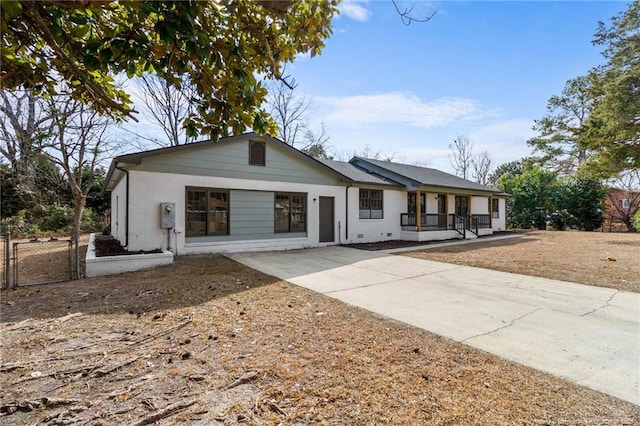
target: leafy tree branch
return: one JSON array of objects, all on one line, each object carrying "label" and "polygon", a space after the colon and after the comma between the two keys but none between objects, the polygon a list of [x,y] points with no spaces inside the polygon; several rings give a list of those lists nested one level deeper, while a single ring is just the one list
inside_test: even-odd
[{"label": "leafy tree branch", "polygon": [[3,0],[1,4],[2,68],[0,72],[0,89],[27,88],[53,97],[61,80],[65,83],[74,99],[101,113],[117,117],[133,118],[134,111],[130,94],[116,84],[115,77],[153,75],[163,79],[171,87],[180,88],[185,76],[196,89],[193,112],[184,122],[189,135],[204,134],[214,138],[242,132],[248,127],[260,132],[275,132],[275,125],[262,106],[267,92],[256,76],[281,79],[283,64],[293,61],[299,53],[319,54],[324,46],[324,40],[331,35],[331,21],[337,9],[335,0],[231,1],[139,1],[79,0],[61,1]]}]

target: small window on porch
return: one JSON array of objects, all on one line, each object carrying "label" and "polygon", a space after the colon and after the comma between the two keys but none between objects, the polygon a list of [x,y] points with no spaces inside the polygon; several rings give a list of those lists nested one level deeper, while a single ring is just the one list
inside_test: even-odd
[{"label": "small window on porch", "polygon": [[437,213],[441,215],[446,213],[447,208],[446,205],[446,194],[438,194],[437,196],[437,200],[438,208]]},{"label": "small window on porch", "polygon": [[492,218],[499,218],[499,199],[493,198],[492,201],[492,208],[491,210],[492,214]]},{"label": "small window on porch", "polygon": [[[408,213],[413,214],[417,214],[417,208],[416,201],[417,195],[414,191],[413,193],[407,193],[408,201]],[[422,214],[426,213],[426,207],[425,200],[426,194],[421,192],[420,199],[420,210]]]}]

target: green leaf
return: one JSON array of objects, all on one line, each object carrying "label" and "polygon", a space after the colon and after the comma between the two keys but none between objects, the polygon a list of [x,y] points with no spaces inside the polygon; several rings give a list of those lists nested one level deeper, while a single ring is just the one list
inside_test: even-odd
[{"label": "green leaf", "polygon": [[87,25],[79,25],[81,26],[76,26],[71,28],[70,31],[73,37],[80,38],[84,37],[89,31],[91,26]]},{"label": "green leaf", "polygon": [[[14,0],[2,0],[0,4],[2,11],[2,49],[4,62],[0,73],[2,88],[12,89],[24,84],[29,87],[41,86],[47,93],[56,94],[60,78],[65,79],[75,98],[99,110],[116,115],[126,115],[132,103],[124,92],[116,89],[111,75],[125,74],[130,77],[153,71],[169,79],[188,73],[191,84],[199,87],[194,96],[198,113],[187,125],[193,135],[200,129],[215,136],[228,133],[230,124],[237,131],[243,131],[246,124],[254,125],[259,131],[272,126],[268,116],[259,111],[267,92],[256,88],[254,75],[279,73],[283,62],[293,61],[297,51],[320,52],[330,31],[332,17],[337,13],[335,2],[292,2],[286,13],[250,0],[236,0],[232,2],[146,2],[123,0],[116,2],[91,2],[79,9],[62,5],[58,2],[41,2],[36,6],[47,25],[42,26],[28,14],[22,14],[22,4]],[[92,80],[96,85],[90,91],[78,81]],[[63,50],[65,55],[52,55],[51,43]],[[30,46],[19,49],[15,46]]]},{"label": "green leaf", "polygon": [[0,9],[2,14],[3,20],[9,21],[18,16],[22,13],[22,6],[19,1],[15,0],[2,0],[0,3]]}]

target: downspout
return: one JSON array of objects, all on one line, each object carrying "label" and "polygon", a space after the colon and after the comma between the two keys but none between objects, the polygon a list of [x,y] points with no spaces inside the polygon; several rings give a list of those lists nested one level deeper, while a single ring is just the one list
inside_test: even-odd
[{"label": "downspout", "polygon": [[348,189],[352,186],[351,182],[345,189],[345,243],[348,243],[349,237],[348,239],[349,225],[349,213],[348,204],[349,206],[348,199]]},{"label": "downspout", "polygon": [[116,166],[115,168],[125,173],[126,177],[126,190],[125,201],[126,205],[125,212],[125,248],[128,248],[129,225],[129,173],[127,169],[118,167]]}]

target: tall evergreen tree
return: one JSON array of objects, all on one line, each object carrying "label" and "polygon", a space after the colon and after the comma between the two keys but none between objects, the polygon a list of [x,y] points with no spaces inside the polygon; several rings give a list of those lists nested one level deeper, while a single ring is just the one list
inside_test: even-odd
[{"label": "tall evergreen tree", "polygon": [[594,42],[595,45],[604,47],[603,55],[607,60],[606,64],[593,70],[589,75],[592,89],[590,95],[595,101],[594,108],[588,121],[585,131],[579,140],[579,146],[595,153],[589,162],[588,169],[605,177],[614,176],[626,169],[640,169],[640,1],[636,0],[631,3],[625,12],[612,18],[609,27],[600,21]]},{"label": "tall evergreen tree", "polygon": [[548,101],[547,113],[543,118],[536,120],[533,129],[540,134],[526,142],[534,148],[534,152],[541,154],[538,160],[543,165],[564,174],[571,174],[586,162],[589,154],[587,149],[579,145],[578,141],[593,107],[593,101],[589,95],[590,85],[587,77],[578,77],[567,82],[560,96],[553,95]]}]

